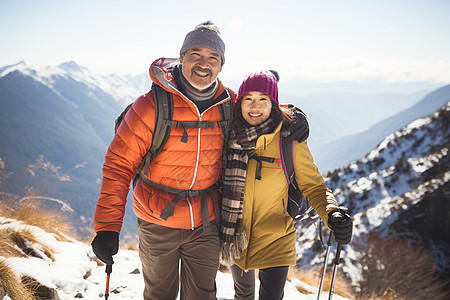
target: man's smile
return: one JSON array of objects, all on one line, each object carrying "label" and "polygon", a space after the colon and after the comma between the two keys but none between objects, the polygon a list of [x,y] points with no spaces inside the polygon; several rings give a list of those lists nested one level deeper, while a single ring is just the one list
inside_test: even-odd
[{"label": "man's smile", "polygon": [[208,69],[204,69],[197,67],[195,68],[193,68],[192,72],[196,74],[197,76],[204,77],[211,75],[211,73]]}]

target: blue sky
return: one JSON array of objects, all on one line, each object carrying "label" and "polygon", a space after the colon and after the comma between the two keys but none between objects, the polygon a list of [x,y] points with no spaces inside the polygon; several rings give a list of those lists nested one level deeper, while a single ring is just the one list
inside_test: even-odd
[{"label": "blue sky", "polygon": [[450,0],[430,0],[426,1],[410,0],[380,0],[376,1],[360,0],[313,0],[205,1],[176,1],[172,0],[156,1],[119,0],[98,1],[0,0],[0,66],[10,65],[23,60],[32,65],[55,65],[71,59],[95,72],[107,74],[111,73],[132,74],[147,72],[150,63],[160,57],[177,57],[185,34],[197,24],[209,19],[220,26],[226,45],[226,63],[220,76],[222,80],[240,78],[257,69],[273,68],[279,71],[283,79],[299,78],[325,82],[344,80],[360,81],[375,80],[386,82],[417,82],[421,81],[450,83]]}]

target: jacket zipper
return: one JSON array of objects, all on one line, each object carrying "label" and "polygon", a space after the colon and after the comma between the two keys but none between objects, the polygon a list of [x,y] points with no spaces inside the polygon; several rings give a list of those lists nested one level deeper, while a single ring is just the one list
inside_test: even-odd
[{"label": "jacket zipper", "polygon": [[190,214],[191,226],[191,230],[194,230],[195,229],[194,224],[193,213],[192,206],[189,200],[189,198],[186,198],[186,200],[189,206]]},{"label": "jacket zipper", "polygon": [[[191,189],[196,179],[197,174],[198,170],[199,159],[200,151],[200,140],[201,128],[198,128],[198,139],[197,148],[196,163],[194,173],[194,175],[190,186],[189,189]],[[202,119],[202,115],[199,114],[199,120],[201,123]],[[198,109],[197,110],[198,112]]]},{"label": "jacket zipper", "polygon": [[[190,187],[191,189],[196,179],[196,177],[198,170],[199,158],[200,152],[201,146],[200,148],[201,129],[202,128],[198,128],[198,144],[197,151],[196,164],[194,172],[194,174]],[[195,107],[199,117],[199,120],[201,123],[202,119],[202,115],[210,109],[214,107],[219,105],[230,98],[231,97],[227,97],[227,98],[209,107],[204,111],[200,115],[200,112],[194,102],[194,107]],[[187,100],[191,102],[188,98],[186,97]]]},{"label": "jacket zipper", "polygon": [[[200,148],[201,132],[201,128],[198,128],[198,141],[196,163],[193,178],[190,186],[189,189],[191,189],[195,182],[198,170],[199,160],[200,151],[201,147]],[[200,112],[195,104],[185,96],[185,97],[189,102],[193,103],[199,117],[199,120],[201,123],[202,119],[202,115],[211,108],[220,104],[224,101],[230,98],[230,97],[227,98],[217,103],[212,106],[207,108],[203,113],[200,113]],[[186,198],[186,200],[189,206],[190,211],[191,225],[191,230],[195,229],[194,225],[194,221],[193,214],[192,206],[188,198]]]},{"label": "jacket zipper", "polygon": [[[204,112],[200,114],[200,112],[195,104],[175,87],[173,86],[172,88],[180,93],[180,95],[184,97],[185,99],[193,104],[199,116],[199,121],[202,121],[202,117],[203,113],[204,113],[213,107],[218,105],[230,99],[231,98],[229,93],[227,92],[228,96],[227,98],[217,103],[212,106],[207,108]],[[198,142],[197,153],[196,164],[194,172],[194,175],[190,186],[189,188],[190,190],[195,182],[198,170],[199,159],[200,149],[200,138],[201,130],[202,129],[198,128]],[[186,200],[189,206],[190,212],[191,225],[191,229],[194,230],[194,222],[192,206],[188,198],[186,198]]]},{"label": "jacket zipper", "polygon": [[[196,162],[193,179],[189,188],[190,189],[191,189],[196,179],[197,174],[198,170],[199,159],[200,149],[200,128],[198,128],[198,142]],[[194,222],[192,206],[188,198],[186,200],[189,206],[190,212],[191,226],[191,230],[193,230],[195,229]],[[199,121],[202,121],[202,117],[203,116],[199,115]],[[198,108],[197,111],[199,114]]]}]

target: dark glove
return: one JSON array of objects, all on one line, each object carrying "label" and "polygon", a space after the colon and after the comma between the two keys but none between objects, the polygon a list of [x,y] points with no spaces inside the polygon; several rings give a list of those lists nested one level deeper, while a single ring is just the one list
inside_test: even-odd
[{"label": "dark glove", "polygon": [[328,222],[332,230],[333,230],[336,242],[342,244],[346,244],[350,243],[352,235],[353,224],[351,216],[346,213],[342,211],[333,211],[328,214]]},{"label": "dark glove", "polygon": [[289,124],[289,125],[282,128],[282,133],[284,137],[291,136],[293,140],[300,142],[300,143],[306,140],[309,136],[309,125],[305,113],[300,109],[291,104],[288,104],[287,107],[292,109],[292,113],[291,117],[293,118],[294,122]]},{"label": "dark glove", "polygon": [[114,262],[112,256],[118,253],[119,245],[119,233],[112,231],[99,231],[94,239],[91,244],[94,252],[97,257],[107,265],[112,265]]}]

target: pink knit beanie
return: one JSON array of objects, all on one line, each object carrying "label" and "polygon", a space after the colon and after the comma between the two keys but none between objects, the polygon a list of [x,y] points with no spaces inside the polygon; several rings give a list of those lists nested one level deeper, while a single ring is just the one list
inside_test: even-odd
[{"label": "pink knit beanie", "polygon": [[279,104],[278,95],[278,89],[277,82],[279,78],[278,73],[275,71],[270,70],[270,71],[263,70],[252,73],[246,77],[242,83],[239,88],[238,95],[235,101],[236,104],[246,93],[253,92],[258,92],[263,93],[267,95],[277,104]]}]

